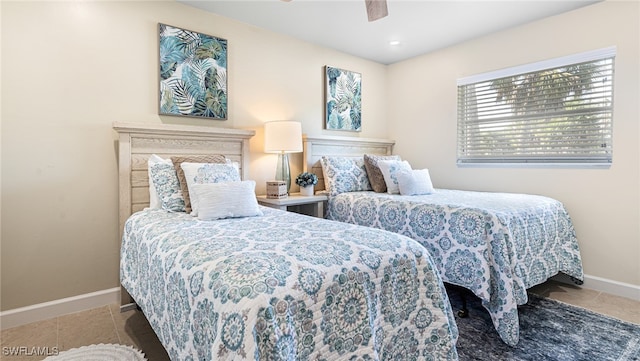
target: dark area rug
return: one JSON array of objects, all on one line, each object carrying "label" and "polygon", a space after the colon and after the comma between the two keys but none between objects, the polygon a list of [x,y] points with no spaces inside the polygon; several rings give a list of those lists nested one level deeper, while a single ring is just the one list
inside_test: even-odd
[{"label": "dark area rug", "polygon": [[474,360],[529,360],[598,361],[602,360],[629,361],[640,361],[640,325],[624,322],[580,308],[530,294],[528,304],[519,307],[520,329],[520,341],[516,347],[511,347],[502,342],[494,328],[488,313],[482,306],[480,300],[468,291],[462,289],[447,287],[450,300],[455,314],[462,306],[461,294],[467,299],[469,314],[468,318],[459,318],[456,314],[456,320],[460,334],[457,345],[458,354],[461,361]]}]

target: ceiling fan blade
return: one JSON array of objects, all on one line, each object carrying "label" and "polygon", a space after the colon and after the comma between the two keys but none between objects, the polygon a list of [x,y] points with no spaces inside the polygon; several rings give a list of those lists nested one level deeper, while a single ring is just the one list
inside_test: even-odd
[{"label": "ceiling fan blade", "polygon": [[388,14],[387,4],[386,0],[365,0],[368,19],[369,22],[371,22],[387,16]]}]

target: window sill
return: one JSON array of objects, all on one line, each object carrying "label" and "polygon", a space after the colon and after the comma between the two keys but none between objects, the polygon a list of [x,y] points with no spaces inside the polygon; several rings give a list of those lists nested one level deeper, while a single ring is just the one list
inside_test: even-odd
[{"label": "window sill", "polygon": [[557,169],[609,169],[612,164],[610,163],[457,163],[457,168],[534,168]]}]

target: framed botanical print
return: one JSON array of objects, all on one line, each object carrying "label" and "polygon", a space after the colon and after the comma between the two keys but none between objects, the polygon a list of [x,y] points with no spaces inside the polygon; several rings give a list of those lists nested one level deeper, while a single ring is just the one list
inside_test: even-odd
[{"label": "framed botanical print", "polygon": [[354,72],[329,66],[325,66],[325,107],[326,111],[325,124],[325,129],[336,130],[361,131],[362,120],[361,117],[361,102],[362,93],[361,74]]},{"label": "framed botanical print", "polygon": [[227,92],[227,40],[212,36],[159,23],[159,71],[160,85],[159,114],[166,115],[185,116],[227,120],[228,99]]}]

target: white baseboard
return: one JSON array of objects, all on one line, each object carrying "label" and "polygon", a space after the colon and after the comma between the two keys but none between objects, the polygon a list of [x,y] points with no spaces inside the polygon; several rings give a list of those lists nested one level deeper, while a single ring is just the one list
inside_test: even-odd
[{"label": "white baseboard", "polygon": [[64,315],[120,302],[120,286],[114,288],[71,297],[61,299],[29,306],[0,312],[0,325],[2,330],[30,323],[49,319]]},{"label": "white baseboard", "polygon": [[630,284],[611,280],[594,276],[586,275],[584,277],[584,283],[583,287],[631,299],[638,301],[640,301],[640,286]]},{"label": "white baseboard", "polygon": [[[607,279],[595,276],[588,275],[584,274],[584,282],[581,287],[607,293],[609,294],[640,301],[640,286],[630,284]],[[554,280],[569,284],[575,284],[570,277],[560,272],[559,274],[551,278]]]}]

